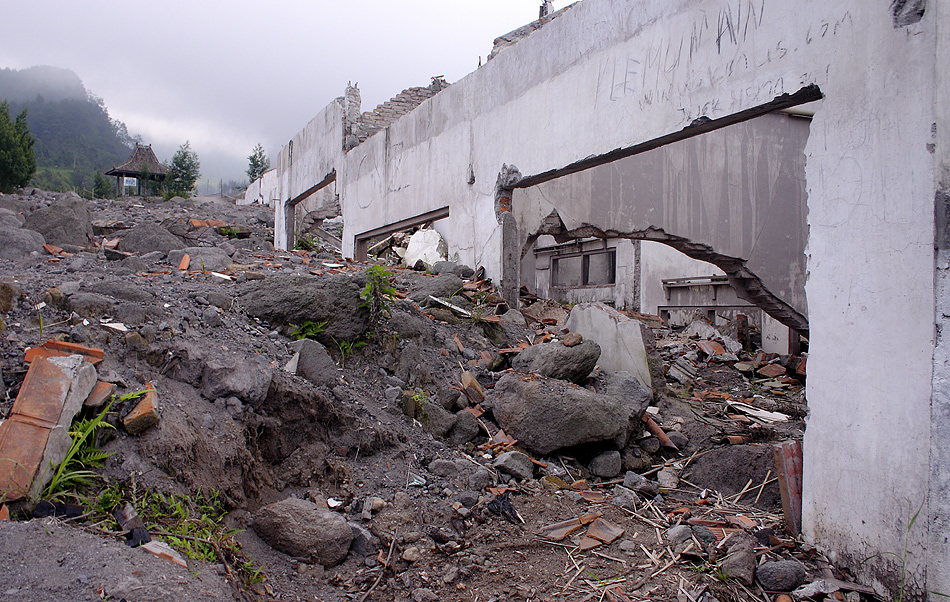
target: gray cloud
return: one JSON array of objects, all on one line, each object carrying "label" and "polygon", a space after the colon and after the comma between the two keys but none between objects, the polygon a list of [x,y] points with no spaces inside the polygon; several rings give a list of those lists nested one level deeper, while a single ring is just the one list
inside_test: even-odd
[{"label": "gray cloud", "polygon": [[99,0],[92,2],[33,0],[4,8],[6,27],[0,46],[0,66],[19,69],[43,63],[74,70],[89,91],[103,98],[112,115],[153,145],[160,158],[167,158],[188,138],[201,159],[203,178],[241,179],[252,145],[260,141],[271,156],[324,106],[342,94],[348,81],[358,82],[366,111],[409,86],[428,85],[430,76],[443,75],[452,83],[473,70],[490,51],[493,39],[536,18],[541,0],[349,0],[343,3],[326,0],[277,0],[269,3],[240,0],[173,0],[157,3]]}]

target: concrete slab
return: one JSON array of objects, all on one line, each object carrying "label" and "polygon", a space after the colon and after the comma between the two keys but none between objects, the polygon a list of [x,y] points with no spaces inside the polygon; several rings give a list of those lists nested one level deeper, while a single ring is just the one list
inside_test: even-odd
[{"label": "concrete slab", "polygon": [[643,325],[608,306],[598,303],[587,303],[574,306],[565,324],[565,328],[599,344],[602,350],[599,362],[600,367],[605,371],[614,372],[626,371],[635,377],[646,387],[652,388],[652,384],[642,332]]}]

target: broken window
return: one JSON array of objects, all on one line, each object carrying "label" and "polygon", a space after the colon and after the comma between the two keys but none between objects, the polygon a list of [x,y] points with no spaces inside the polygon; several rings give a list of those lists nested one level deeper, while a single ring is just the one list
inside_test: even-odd
[{"label": "broken window", "polygon": [[557,256],[552,259],[553,281],[555,287],[566,288],[585,286],[608,286],[616,283],[616,253],[614,249],[607,249],[575,254]]}]

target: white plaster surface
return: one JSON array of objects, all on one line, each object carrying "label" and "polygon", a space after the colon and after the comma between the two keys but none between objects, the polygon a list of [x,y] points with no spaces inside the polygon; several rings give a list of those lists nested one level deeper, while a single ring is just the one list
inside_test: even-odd
[{"label": "white plaster surface", "polygon": [[[332,104],[295,138],[293,166],[285,149],[278,162],[281,196],[285,202],[336,168],[345,224],[345,253],[352,255],[354,235],[449,204],[450,216],[438,224],[451,253],[499,278],[501,263],[500,229],[494,213],[494,181],[503,163],[517,166],[523,174],[539,174],[579,160],[679,132],[698,117],[721,118],[815,83],[826,96],[812,123],[805,152],[808,201],[807,298],[810,339],[808,400],[811,412],[805,436],[803,522],[806,536],[889,596],[903,569],[912,589],[947,583],[947,554],[935,560],[932,553],[946,551],[948,503],[930,491],[931,484],[947,489],[947,350],[942,347],[934,361],[934,200],[939,176],[947,166],[947,0],[928,1],[922,21],[896,28],[890,0],[668,0],[662,1],[586,0],[340,158],[342,110]],[[522,229],[551,211],[541,205],[517,210]],[[922,519],[909,528],[909,519],[919,507]],[[907,544],[906,564],[893,562]],[[931,426],[939,428],[939,441],[932,446]],[[569,202],[557,207],[571,220]],[[931,423],[931,395],[939,407]]]},{"label": "white plaster surface", "polygon": [[645,241],[641,242],[641,285],[640,289],[641,299],[641,312],[657,315],[659,306],[668,304],[662,284],[662,279],[668,279],[703,276],[724,275],[724,272],[713,264],[693,259],[663,243]]},{"label": "white plaster surface", "polygon": [[647,387],[652,387],[652,381],[647,361],[647,357],[641,330],[642,326],[639,321],[632,319],[609,307],[598,303],[585,303],[574,306],[565,323],[567,329],[599,344],[601,348],[601,355],[598,364],[604,371],[611,372],[627,371]]}]

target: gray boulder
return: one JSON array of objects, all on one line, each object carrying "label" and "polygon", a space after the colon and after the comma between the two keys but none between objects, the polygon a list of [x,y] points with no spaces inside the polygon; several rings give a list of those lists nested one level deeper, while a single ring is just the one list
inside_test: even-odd
[{"label": "gray boulder", "polygon": [[456,421],[456,416],[442,407],[440,403],[434,403],[427,400],[423,402],[424,413],[421,417],[427,429],[434,435],[438,437],[445,437],[451,430],[454,426]]},{"label": "gray boulder", "polygon": [[333,386],[337,381],[337,366],[323,345],[316,341],[309,339],[301,339],[290,345],[299,355],[297,365],[296,374],[318,385]]},{"label": "gray boulder", "polygon": [[91,220],[84,200],[74,193],[69,193],[55,201],[48,207],[39,209],[26,217],[25,227],[38,232],[42,234],[47,242],[59,245],[66,244],[85,246],[89,244],[93,237]]},{"label": "gray boulder", "polygon": [[123,251],[142,254],[158,251],[166,254],[173,250],[185,248],[186,244],[160,225],[152,222],[143,222],[128,230],[117,232],[116,236],[120,237],[119,248]]},{"label": "gray boulder", "polygon": [[274,374],[274,369],[267,360],[257,354],[234,351],[227,352],[215,346],[202,345],[192,341],[176,341],[162,354],[169,358],[166,372],[174,379],[188,383],[199,389],[202,395],[208,399],[235,397],[246,403],[258,404],[266,398]]},{"label": "gray boulder", "polygon": [[43,245],[46,242],[42,234],[33,230],[13,226],[10,224],[5,223],[0,226],[0,238],[3,242],[0,245],[0,259],[14,260],[18,260],[28,255],[33,252],[44,252]]},{"label": "gray boulder", "polygon": [[508,373],[499,380],[493,391],[492,406],[495,417],[502,428],[528,450],[541,454],[547,454],[558,449],[584,443],[613,440],[626,433],[631,412],[629,408],[617,400],[559,380],[544,378],[527,378],[515,373]]},{"label": "gray boulder", "polygon": [[638,433],[642,428],[642,418],[653,397],[653,392],[642,384],[639,379],[627,372],[607,373],[596,381],[595,386],[596,391],[616,401],[629,411],[629,428],[617,441],[618,447],[623,448],[626,444],[629,435]]},{"label": "gray boulder", "polygon": [[477,419],[471,412],[463,410],[457,413],[455,424],[449,434],[448,437],[449,442],[455,445],[462,445],[474,439],[480,433],[480,428]]},{"label": "gray boulder", "polygon": [[584,382],[596,365],[601,353],[600,345],[592,341],[586,340],[572,347],[566,347],[560,342],[545,343],[531,346],[518,354],[512,361],[512,367],[516,370],[522,372],[534,372],[543,376],[574,382],[580,384]]},{"label": "gray boulder", "polygon": [[139,285],[131,281],[125,280],[115,279],[113,280],[104,280],[95,282],[87,285],[90,292],[111,297],[115,299],[134,302],[146,303],[155,302],[155,296],[145,290]]},{"label": "gray boulder", "polygon": [[270,546],[291,556],[309,558],[326,567],[334,566],[345,559],[354,536],[353,531],[345,519],[341,516],[309,501],[296,498],[289,498],[282,501],[262,507],[254,516],[253,530]]},{"label": "gray boulder", "polygon": [[239,290],[238,297],[248,314],[279,326],[300,325],[308,321],[317,323],[326,322],[325,330],[317,336],[323,344],[332,344],[334,339],[341,341],[352,341],[364,334],[369,326],[369,312],[365,307],[361,307],[362,301],[360,297],[361,287],[345,275],[333,275],[322,278],[297,275],[280,275],[257,281],[248,281]]},{"label": "gray boulder", "polygon": [[425,277],[415,286],[413,291],[408,295],[413,302],[423,304],[429,295],[442,298],[448,298],[459,292],[463,286],[463,281],[457,275],[450,273],[443,273],[434,278],[429,277]]},{"label": "gray boulder", "polygon": [[172,266],[177,267],[180,263],[184,255],[188,254],[190,258],[189,270],[220,271],[227,269],[233,263],[230,256],[225,250],[218,247],[188,247],[183,249],[176,249],[168,252],[168,261]]},{"label": "gray boulder", "polygon": [[113,298],[95,293],[89,293],[81,292],[70,296],[68,299],[68,309],[78,314],[83,317],[89,318],[113,313],[115,306],[115,302]]}]

